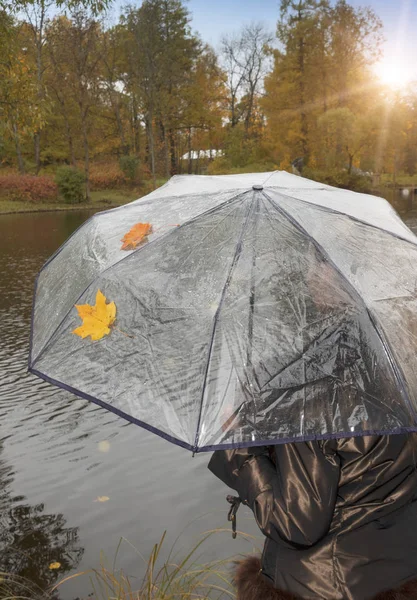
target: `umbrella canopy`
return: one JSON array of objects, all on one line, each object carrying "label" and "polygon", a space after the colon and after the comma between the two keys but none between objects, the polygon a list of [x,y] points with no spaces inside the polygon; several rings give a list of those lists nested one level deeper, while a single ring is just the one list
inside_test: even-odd
[{"label": "umbrella canopy", "polygon": [[176,176],[160,189],[126,206],[94,215],[70,237],[40,271],[35,290],[29,369],[44,379],[92,401],[192,451],[323,438],[417,430],[417,239],[384,199],[329,187],[285,172],[221,176]]}]

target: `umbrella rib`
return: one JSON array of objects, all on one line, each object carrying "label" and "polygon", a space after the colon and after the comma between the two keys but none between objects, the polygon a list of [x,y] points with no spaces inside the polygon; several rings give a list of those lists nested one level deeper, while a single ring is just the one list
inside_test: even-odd
[{"label": "umbrella rib", "polygon": [[247,227],[253,204],[253,201],[255,194],[253,194],[252,201],[248,206],[247,213],[237,242],[235,248],[234,254],[225,283],[223,287],[218,306],[214,316],[211,334],[211,338],[209,347],[207,360],[205,369],[200,404],[193,450],[194,453],[198,451],[199,433],[205,392],[215,337],[220,311],[222,307],[226,293],[236,265],[240,257],[242,246],[243,235]]},{"label": "umbrella rib", "polygon": [[307,231],[290,213],[271,198],[268,194],[263,191],[264,196],[276,210],[282,215],[301,233],[314,245],[316,249],[335,270],[348,287],[360,305],[364,306],[371,322],[379,338],[387,356],[390,365],[401,392],[408,405],[410,413],[417,422],[417,412],[411,401],[407,388],[406,380],[401,368],[396,362],[394,356],[391,346],[379,324],[377,318],[357,290],[332,259],[322,245],[314,238]]}]

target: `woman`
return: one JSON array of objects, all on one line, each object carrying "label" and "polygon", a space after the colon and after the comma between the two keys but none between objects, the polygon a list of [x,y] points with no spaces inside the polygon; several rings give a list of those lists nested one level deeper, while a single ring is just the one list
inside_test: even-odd
[{"label": "woman", "polygon": [[208,468],[227,485],[237,491],[242,502],[252,509],[259,527],[266,538],[262,559],[251,557],[239,563],[235,576],[239,600],[292,600],[305,599],[338,600],[394,600],[417,599],[417,434],[358,437],[283,444],[272,447],[257,447],[214,452]]}]

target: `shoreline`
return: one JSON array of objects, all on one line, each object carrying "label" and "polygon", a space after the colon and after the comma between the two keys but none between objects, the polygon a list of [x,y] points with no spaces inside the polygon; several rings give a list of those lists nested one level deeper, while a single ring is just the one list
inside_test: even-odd
[{"label": "shoreline", "polygon": [[[4,215],[31,214],[37,213],[52,212],[71,212],[76,211],[91,210],[109,210],[124,205],[122,204],[101,205],[97,206],[93,205],[83,206],[82,204],[77,206],[59,207],[54,208],[50,207],[44,208],[39,207],[37,208],[24,208],[13,211],[8,210],[2,212],[0,204],[0,217]],[[127,205],[130,202],[126,202]]]}]

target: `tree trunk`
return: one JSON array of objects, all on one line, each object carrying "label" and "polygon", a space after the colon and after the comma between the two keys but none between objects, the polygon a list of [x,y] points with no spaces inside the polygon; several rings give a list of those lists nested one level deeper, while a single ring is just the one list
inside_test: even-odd
[{"label": "tree trunk", "polygon": [[188,174],[192,174],[192,156],[191,133],[191,126],[188,130]]},{"label": "tree trunk", "polygon": [[236,126],[237,122],[236,113],[236,98],[234,93],[232,93],[231,98],[231,126],[232,128]]},{"label": "tree trunk", "polygon": [[247,112],[245,120],[245,132],[247,137],[249,136],[248,135],[252,119],[252,114],[253,110],[254,98],[255,90],[252,85],[251,87],[249,96],[249,100]]},{"label": "tree trunk", "polygon": [[38,175],[40,170],[41,165],[40,160],[40,131],[38,130],[34,135],[34,150],[35,166],[36,164],[35,171],[36,175]]},{"label": "tree trunk", "polygon": [[394,152],[393,171],[393,182],[394,188],[396,188],[397,182],[397,152],[396,148]]},{"label": "tree trunk", "polygon": [[17,125],[15,121],[13,121],[12,124],[13,133],[18,164],[18,169],[20,174],[25,174],[25,167],[23,159],[21,150],[20,141]]},{"label": "tree trunk", "polygon": [[[305,49],[304,38],[302,35],[299,40],[298,53],[298,65],[300,74],[299,87],[299,100],[300,106],[301,128],[301,134],[302,138],[301,143],[302,152],[304,159],[304,164],[307,164],[308,154],[308,127],[307,116],[305,110],[305,83],[304,79],[305,73]],[[298,14],[298,19],[300,23],[303,18],[301,10],[301,5],[299,5]]]},{"label": "tree trunk", "polygon": [[69,154],[71,165],[76,168],[76,159],[74,149],[73,139],[69,122],[68,118],[66,114],[66,113],[65,109],[63,114],[65,123],[66,135],[67,140],[68,144]]},{"label": "tree trunk", "polygon": [[352,171],[353,163],[353,158],[354,158],[353,154],[348,153],[349,158],[348,173],[350,175]]},{"label": "tree trunk", "polygon": [[89,148],[87,130],[87,125],[85,111],[82,118],[82,129],[84,152],[85,176],[86,180],[85,181],[86,201],[89,202],[91,197],[90,194],[89,168]]},{"label": "tree trunk", "polygon": [[170,160],[170,154],[168,138],[165,125],[161,120],[160,124],[160,128],[162,137],[163,147],[163,152],[165,167],[165,177],[168,178],[170,177],[170,167],[171,169]]},{"label": "tree trunk", "polygon": [[307,162],[308,148],[308,127],[307,116],[305,110],[305,103],[304,68],[304,41],[302,37],[300,41],[299,58],[300,80],[300,84],[299,88],[300,92],[300,108],[301,124],[302,146],[302,151],[305,163]]},{"label": "tree trunk", "polygon": [[133,97],[132,108],[133,137],[134,139],[134,148],[135,154],[139,156],[140,150],[140,132],[139,128],[140,126],[138,117],[138,113],[136,99]]},{"label": "tree trunk", "polygon": [[154,140],[153,125],[153,121],[152,114],[151,112],[147,114],[146,125],[148,136],[148,140],[150,160],[153,186],[154,191],[156,188],[155,161]]},{"label": "tree trunk", "polygon": [[[41,103],[43,98],[43,84],[42,77],[43,73],[42,56],[42,30],[41,30],[39,39],[36,40],[37,58],[36,56],[37,68],[37,93],[39,102]],[[40,160],[40,129],[35,132],[34,138],[34,147],[36,171],[36,175],[38,175],[40,170],[41,165]],[[43,12],[42,14],[42,18],[41,23],[43,23]],[[41,9],[44,11],[43,4]]]},{"label": "tree trunk", "polygon": [[196,174],[199,174],[199,170],[200,156],[200,150],[197,151],[196,168]]},{"label": "tree trunk", "polygon": [[123,155],[129,155],[129,146],[126,142],[126,140],[123,125],[120,114],[120,108],[119,103],[116,99],[116,101],[112,102],[116,120],[117,127],[121,143],[121,149]]},{"label": "tree trunk", "polygon": [[176,149],[175,142],[174,132],[173,129],[170,129],[169,132],[170,155],[171,163],[171,167],[170,172],[171,176],[176,175],[177,173]]},{"label": "tree trunk", "polygon": [[66,130],[66,134],[69,150],[70,159],[72,167],[76,167],[76,160],[74,151],[73,140],[72,136],[68,119],[67,119],[65,115],[64,120],[65,118]]},{"label": "tree trunk", "polygon": [[56,90],[54,90],[57,99],[60,105],[61,109],[61,113],[64,119],[65,125],[65,133],[67,140],[69,152],[69,158],[72,166],[76,167],[76,161],[74,149],[73,140],[72,134],[66,107],[64,99],[61,96]]}]

